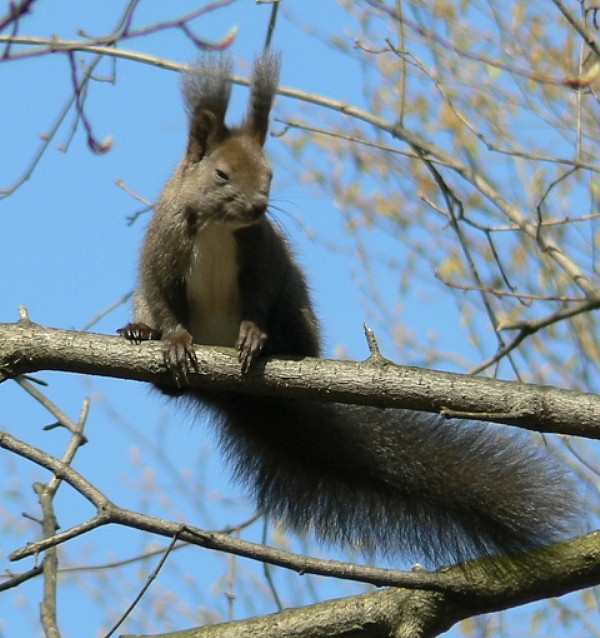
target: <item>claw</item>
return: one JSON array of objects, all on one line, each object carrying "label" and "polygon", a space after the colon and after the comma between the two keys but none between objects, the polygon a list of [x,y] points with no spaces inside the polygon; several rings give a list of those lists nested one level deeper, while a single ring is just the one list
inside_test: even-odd
[{"label": "claw", "polygon": [[143,323],[128,323],[124,327],[117,330],[116,333],[127,339],[132,343],[139,345],[142,341],[151,340],[159,340],[161,337],[161,332]]},{"label": "claw", "polygon": [[198,372],[199,368],[193,345],[191,334],[186,329],[182,329],[165,334],[162,338],[163,346],[163,357],[165,365],[171,372],[175,381],[176,385],[180,388],[189,384],[189,375],[193,373]]},{"label": "claw", "polygon": [[241,364],[241,370],[242,374],[247,373],[255,359],[260,355],[264,348],[268,337],[254,322],[247,320],[243,320],[240,325],[239,335],[235,346],[238,353],[238,359]]}]

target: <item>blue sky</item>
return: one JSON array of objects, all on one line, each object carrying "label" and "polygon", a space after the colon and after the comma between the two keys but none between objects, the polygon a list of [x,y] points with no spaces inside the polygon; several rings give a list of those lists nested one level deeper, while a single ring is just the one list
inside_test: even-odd
[{"label": "blue sky", "polygon": [[[56,148],[70,139],[73,113],[69,114],[29,180],[12,195],[0,201],[0,322],[16,321],[18,304],[25,304],[33,321],[56,327],[80,329],[103,310],[133,289],[137,259],[147,216],[130,227],[126,218],[142,206],[114,184],[117,178],[145,198],[154,200],[185,147],[186,119],[179,95],[177,73],[120,60],[116,65],[117,83],[97,82],[91,85],[86,111],[98,138],[112,137],[112,150],[96,156],[87,149],[80,125],[64,153]],[[75,465],[121,506],[146,508],[151,514],[177,517],[209,528],[243,520],[253,512],[240,487],[232,484],[205,428],[137,383],[43,372],[49,397],[75,419],[85,396],[92,396],[92,407],[87,429],[90,441],[78,454]],[[327,353],[341,346],[355,359],[367,356],[361,329],[366,310],[351,275],[352,261],[342,253],[331,253],[315,238],[341,238],[342,222],[333,203],[316,188],[293,180],[293,161],[278,138],[272,138],[266,148],[282,162],[276,168],[272,194],[276,217],[289,235],[308,274],[325,328]],[[68,63],[63,54],[1,64],[2,94],[0,101],[0,189],[9,186],[22,174],[71,92]],[[292,19],[282,15],[272,44],[283,52],[282,84],[362,105],[359,63],[350,56],[342,55],[302,28],[303,16],[317,11],[320,32],[341,35],[351,41],[356,26],[336,3],[329,0],[289,1]],[[79,28],[93,34],[109,32],[117,20],[121,3],[39,0],[32,14],[21,22],[20,34],[77,38]],[[37,533],[35,524],[21,521],[20,511],[37,512],[30,485],[33,480],[48,480],[44,471],[3,453],[0,512],[9,520],[0,547],[0,566],[4,569],[24,569],[30,566],[9,564],[5,555]],[[235,26],[238,31],[232,50],[239,74],[262,46],[271,6],[241,0],[194,23],[197,35],[216,41]],[[228,609],[222,587],[213,584],[228,573],[228,558],[205,551],[183,550],[185,558],[154,587],[167,588],[183,572],[194,581],[175,604],[227,618]],[[109,610],[118,615],[100,581],[88,582],[70,575],[59,593],[60,620],[67,636],[92,636],[109,623]],[[67,441],[61,431],[42,432],[52,417],[14,385],[0,387],[0,426],[59,456]],[[66,560],[73,564],[95,564],[143,551],[152,538],[126,530],[104,529],[71,543]],[[0,636],[39,635],[37,612],[41,581],[0,595]],[[171,32],[127,41],[122,46],[181,62],[193,61],[196,53],[187,38]],[[241,560],[239,569],[257,586],[239,591],[235,616],[276,611],[258,568]],[[276,578],[289,602],[302,603],[361,589],[347,584],[335,589],[325,579],[314,579],[314,595],[298,591],[298,576],[278,572]],[[449,308],[435,305],[427,323],[421,321],[418,300],[408,300],[404,316],[415,331],[439,330],[443,339],[453,339]],[[151,562],[114,577],[110,571],[106,585],[116,599],[131,598],[155,563]],[[61,526],[67,528],[91,514],[90,508],[64,486],[56,502]],[[137,25],[146,24],[194,9],[196,2],[169,3],[141,2]],[[96,324],[93,330],[110,334],[129,320],[130,308],[123,304]],[[242,113],[246,89],[236,88],[229,116],[233,122]],[[97,69],[98,76],[109,77],[115,69],[108,58]],[[381,334],[384,353],[394,355],[391,340]],[[370,241],[381,242],[382,252],[391,248],[383,236],[375,235]],[[135,615],[128,632],[145,627]],[[261,526],[255,526],[247,537],[260,538]],[[179,471],[182,480],[174,481],[169,462]],[[276,109],[292,109],[290,101],[281,100]],[[381,285],[395,291],[395,282],[383,279]],[[182,610],[181,629],[191,625]],[[302,541],[294,541],[294,549],[303,550]]]}]

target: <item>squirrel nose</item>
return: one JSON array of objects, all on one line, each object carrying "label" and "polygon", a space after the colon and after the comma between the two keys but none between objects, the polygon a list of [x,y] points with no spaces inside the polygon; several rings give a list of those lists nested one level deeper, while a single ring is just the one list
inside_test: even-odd
[{"label": "squirrel nose", "polygon": [[254,219],[257,219],[265,213],[266,207],[267,205],[265,200],[264,204],[263,202],[254,204],[251,208],[251,214]]},{"label": "squirrel nose", "polygon": [[252,215],[256,218],[264,214],[268,204],[268,193],[260,191],[256,196],[251,206]]}]

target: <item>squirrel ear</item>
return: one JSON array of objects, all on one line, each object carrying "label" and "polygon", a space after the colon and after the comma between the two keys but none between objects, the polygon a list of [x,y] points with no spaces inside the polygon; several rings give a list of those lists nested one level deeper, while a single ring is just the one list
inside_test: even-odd
[{"label": "squirrel ear", "polygon": [[280,54],[267,51],[262,54],[255,62],[250,80],[250,94],[247,114],[243,127],[246,132],[257,139],[261,146],[264,144],[269,126],[269,114],[278,85],[280,66]]},{"label": "squirrel ear", "polygon": [[191,162],[199,162],[206,154],[210,146],[214,146],[222,137],[226,135],[227,130],[223,123],[217,121],[217,116],[209,110],[199,110],[193,116],[190,125],[189,138],[186,153],[186,158]]},{"label": "squirrel ear", "polygon": [[190,128],[187,155],[188,159],[195,162],[200,161],[204,156],[212,143],[220,140],[228,131],[224,121],[231,90],[231,60],[226,56],[215,57],[206,55],[200,58],[196,64],[188,69],[182,76],[182,90],[187,110],[190,117]]}]

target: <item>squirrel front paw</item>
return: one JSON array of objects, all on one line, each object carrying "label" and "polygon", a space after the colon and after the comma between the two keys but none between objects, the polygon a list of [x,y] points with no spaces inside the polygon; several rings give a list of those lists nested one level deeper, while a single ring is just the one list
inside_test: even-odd
[{"label": "squirrel front paw", "polygon": [[118,334],[129,340],[129,341],[138,345],[143,341],[150,340],[158,340],[162,337],[160,331],[154,329],[144,323],[129,323],[122,328],[116,330],[117,334]]},{"label": "squirrel front paw", "polygon": [[162,336],[162,345],[164,362],[166,366],[172,373],[177,387],[181,388],[189,383],[188,378],[191,373],[198,372],[198,364],[194,348],[191,334],[186,330],[182,328],[171,332],[167,333]]},{"label": "squirrel front paw", "polygon": [[238,353],[238,358],[241,364],[241,371],[243,375],[248,371],[253,361],[260,355],[263,350],[267,340],[267,334],[260,329],[253,321],[243,320],[240,325],[238,338],[235,346]]}]

